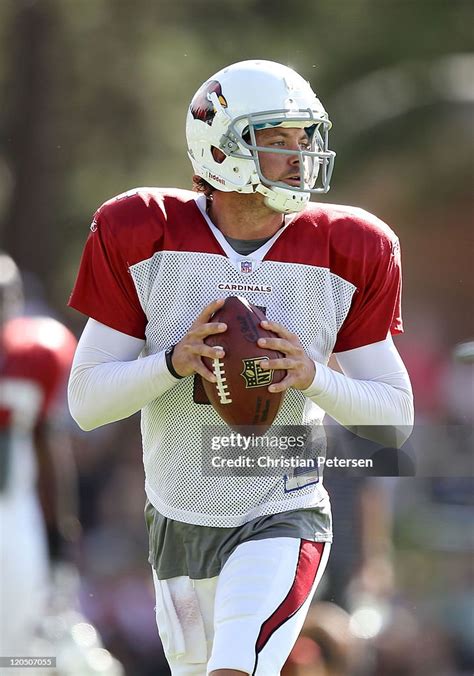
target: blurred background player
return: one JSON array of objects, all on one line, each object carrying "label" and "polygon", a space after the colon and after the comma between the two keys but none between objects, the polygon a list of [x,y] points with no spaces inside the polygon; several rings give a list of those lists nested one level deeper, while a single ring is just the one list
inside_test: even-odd
[{"label": "blurred background player", "polygon": [[57,502],[59,493],[52,488],[59,477],[53,476],[58,466],[53,460],[54,444],[49,424],[57,412],[58,395],[62,392],[76,343],[74,336],[64,325],[49,317],[21,317],[24,308],[21,277],[14,261],[4,253],[0,253],[0,311],[1,315],[0,354],[0,483],[1,565],[2,583],[0,589],[0,637],[2,655],[17,655],[28,654],[32,635],[44,609],[47,595],[49,572],[49,556],[58,557],[60,545],[60,508]]},{"label": "blurred background player", "polygon": [[[18,268],[10,256],[0,251],[0,572],[0,656],[23,656],[45,654],[58,657],[58,668],[50,673],[63,675],[100,673],[93,665],[83,662],[84,634],[90,648],[102,649],[100,638],[94,628],[74,609],[77,586],[74,566],[60,564],[72,559],[71,544],[77,540],[79,525],[77,518],[75,468],[65,427],[63,397],[65,384],[76,345],[74,335],[56,319],[44,316],[22,316],[24,305],[22,282]],[[101,651],[102,673],[112,676],[122,673],[120,666],[106,651]],[[48,632],[46,618],[64,612],[60,631]]]}]

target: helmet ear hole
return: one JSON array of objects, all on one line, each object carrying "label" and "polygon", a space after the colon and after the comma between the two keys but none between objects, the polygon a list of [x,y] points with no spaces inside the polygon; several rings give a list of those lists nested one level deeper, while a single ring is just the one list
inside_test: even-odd
[{"label": "helmet ear hole", "polygon": [[212,156],[214,160],[216,163],[220,164],[226,159],[226,155],[218,148],[214,146],[211,146],[211,150]]}]

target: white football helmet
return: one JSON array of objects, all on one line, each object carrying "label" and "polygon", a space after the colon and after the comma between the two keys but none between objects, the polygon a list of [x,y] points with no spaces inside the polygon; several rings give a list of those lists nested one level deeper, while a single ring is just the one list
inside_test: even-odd
[{"label": "white football helmet", "polygon": [[[285,213],[302,211],[313,193],[328,192],[335,154],[328,149],[328,132],[331,126],[327,113],[307,81],[293,70],[275,62],[259,60],[240,62],[226,67],[207,80],[194,95],[188,111],[186,127],[188,154],[196,174],[220,191],[247,193],[259,192],[264,195],[266,205],[277,211]],[[290,186],[284,182],[272,181],[262,174],[259,159],[259,152],[279,153],[294,156],[295,150],[259,147],[254,133],[260,129],[279,126],[304,128],[310,139],[310,147],[298,150],[300,186]],[[222,162],[214,160],[212,148],[220,149],[226,155]]]},{"label": "white football helmet", "polygon": [[0,249],[0,328],[8,320],[22,313],[24,304],[23,289],[23,284],[19,270],[13,259]]}]

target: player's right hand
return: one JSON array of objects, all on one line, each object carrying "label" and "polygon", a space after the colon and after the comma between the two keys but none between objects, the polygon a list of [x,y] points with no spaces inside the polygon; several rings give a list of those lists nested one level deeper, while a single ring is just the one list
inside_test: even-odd
[{"label": "player's right hand", "polygon": [[212,359],[221,358],[225,355],[222,348],[207,346],[204,341],[207,336],[224,332],[227,328],[226,323],[218,323],[209,321],[214,313],[224,305],[224,299],[218,299],[205,307],[195,320],[186,334],[175,346],[172,356],[173,367],[178,374],[183,377],[198,373],[206,380],[210,382],[216,382],[215,376],[204,364],[201,357],[208,357]]}]

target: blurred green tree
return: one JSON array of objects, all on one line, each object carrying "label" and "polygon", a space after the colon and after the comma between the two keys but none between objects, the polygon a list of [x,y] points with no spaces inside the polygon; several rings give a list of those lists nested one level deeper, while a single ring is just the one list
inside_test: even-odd
[{"label": "blurred green tree", "polygon": [[[465,238],[472,151],[472,127],[465,121],[469,95],[459,98],[452,92],[470,88],[463,80],[461,60],[455,70],[452,55],[472,52],[473,4],[467,0],[295,0],[290,4],[273,0],[240,0],[239,4],[218,0],[40,0],[4,0],[0,4],[0,89],[1,93],[0,208],[2,245],[17,259],[21,267],[35,273],[44,283],[47,297],[56,309],[64,308],[93,210],[110,196],[137,185],[190,186],[191,170],[185,154],[184,121],[188,101],[203,79],[227,63],[248,58],[268,58],[287,63],[310,79],[333,118],[332,145],[338,153],[332,191],[324,200],[359,203],[394,224],[407,243],[406,250],[422,245],[417,236],[428,231],[439,249],[445,217],[456,204],[456,237]],[[416,301],[439,302],[441,285],[429,269],[424,293],[418,266],[410,260],[405,272]],[[469,292],[469,283],[441,289],[441,302],[458,309]]]}]

